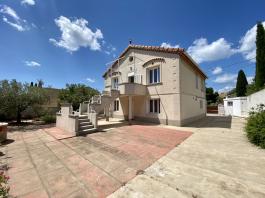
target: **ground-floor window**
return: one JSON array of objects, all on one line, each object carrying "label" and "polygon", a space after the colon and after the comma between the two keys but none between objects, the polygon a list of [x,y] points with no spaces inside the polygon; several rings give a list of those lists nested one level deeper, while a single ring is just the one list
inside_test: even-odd
[{"label": "ground-floor window", "polygon": [[149,102],[149,112],[152,113],[160,113],[160,99],[150,99]]},{"label": "ground-floor window", "polygon": [[200,109],[203,109],[203,100],[200,100]]},{"label": "ground-floor window", "polygon": [[119,111],[119,100],[115,100],[114,103],[114,111]]}]

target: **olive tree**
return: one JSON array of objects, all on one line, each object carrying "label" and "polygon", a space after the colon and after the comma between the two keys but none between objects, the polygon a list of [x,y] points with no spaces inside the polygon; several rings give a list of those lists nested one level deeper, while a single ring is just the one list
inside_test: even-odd
[{"label": "olive tree", "polygon": [[47,101],[47,96],[45,92],[45,90],[40,87],[35,87],[30,86],[30,84],[18,82],[15,80],[7,81],[9,80],[3,80],[1,81],[0,82],[0,114],[5,116],[5,117],[9,119],[12,118],[16,118],[17,123],[21,123],[22,112],[28,108],[43,104]]},{"label": "olive tree", "polygon": [[61,90],[60,95],[59,93],[59,98],[61,102],[67,102],[72,104],[74,110],[76,110],[79,108],[79,104],[85,101],[89,101],[92,96],[99,94],[99,91],[83,84],[66,84],[66,88]]}]

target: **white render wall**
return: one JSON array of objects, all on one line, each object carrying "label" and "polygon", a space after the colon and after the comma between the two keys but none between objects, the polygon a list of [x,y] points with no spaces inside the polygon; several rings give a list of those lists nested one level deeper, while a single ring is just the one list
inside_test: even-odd
[{"label": "white render wall", "polygon": [[[224,99],[224,107],[225,115],[237,116],[242,117],[247,117],[249,112],[253,109],[251,108],[255,108],[260,104],[265,104],[265,89],[262,90],[251,95],[246,97],[242,97],[228,98]],[[233,106],[228,106],[228,102],[233,102]]]},{"label": "white render wall", "polygon": [[262,90],[251,95],[247,97],[248,109],[249,110],[251,110],[252,107],[256,108],[255,107],[259,104],[265,104],[265,89]]},{"label": "white render wall", "polygon": [[[248,113],[247,108],[247,97],[237,97],[233,98],[228,98],[224,99],[224,107],[225,115],[227,116],[232,115],[230,116],[246,117]],[[231,102],[234,104],[231,106],[229,106],[228,103]]]}]

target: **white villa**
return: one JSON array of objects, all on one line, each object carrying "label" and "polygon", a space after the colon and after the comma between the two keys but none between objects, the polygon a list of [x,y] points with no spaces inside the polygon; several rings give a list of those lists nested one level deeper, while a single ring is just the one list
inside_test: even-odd
[{"label": "white villa", "polygon": [[[69,110],[65,110],[73,116],[78,114],[78,118],[80,121],[80,116],[88,116],[88,118],[81,118],[85,122],[92,121],[94,124],[98,122],[89,119],[93,117],[95,120],[97,114],[104,111],[106,117],[113,117],[128,120],[137,120],[178,126],[182,126],[196,120],[206,116],[206,101],[205,84],[206,74],[202,71],[197,63],[181,48],[170,48],[136,45],[129,45],[114,63],[109,68],[104,74],[105,83],[105,87],[102,95],[93,97],[91,101],[82,104],[78,113],[74,113]],[[62,127],[63,123],[62,119],[63,115],[59,113],[57,117],[58,127]],[[79,127],[72,127],[72,129],[82,131],[89,130],[85,127],[80,129],[83,125],[79,123]]]},{"label": "white villa", "polygon": [[111,116],[126,119],[133,119],[147,121],[180,126],[205,116],[206,112],[205,85],[206,76],[196,63],[185,53],[183,49],[175,48],[168,48],[134,45],[129,45],[114,64],[104,73],[105,83],[105,91],[109,92],[112,89],[119,90],[120,94],[111,106]]}]

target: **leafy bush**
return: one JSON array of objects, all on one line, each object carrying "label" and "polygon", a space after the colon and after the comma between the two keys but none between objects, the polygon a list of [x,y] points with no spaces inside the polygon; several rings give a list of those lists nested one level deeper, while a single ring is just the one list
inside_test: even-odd
[{"label": "leafy bush", "polygon": [[250,116],[248,119],[245,129],[247,133],[247,136],[250,142],[256,145],[262,147],[260,148],[265,148],[265,105],[261,104],[262,105],[258,105],[257,108],[250,112]]},{"label": "leafy bush", "polygon": [[55,115],[51,115],[47,114],[41,117],[42,122],[43,120],[46,124],[55,123],[56,121],[56,116]]},{"label": "leafy bush", "polygon": [[0,197],[7,198],[8,196],[9,191],[10,189],[8,185],[8,181],[9,177],[4,174],[5,173],[1,171],[0,174]]}]

